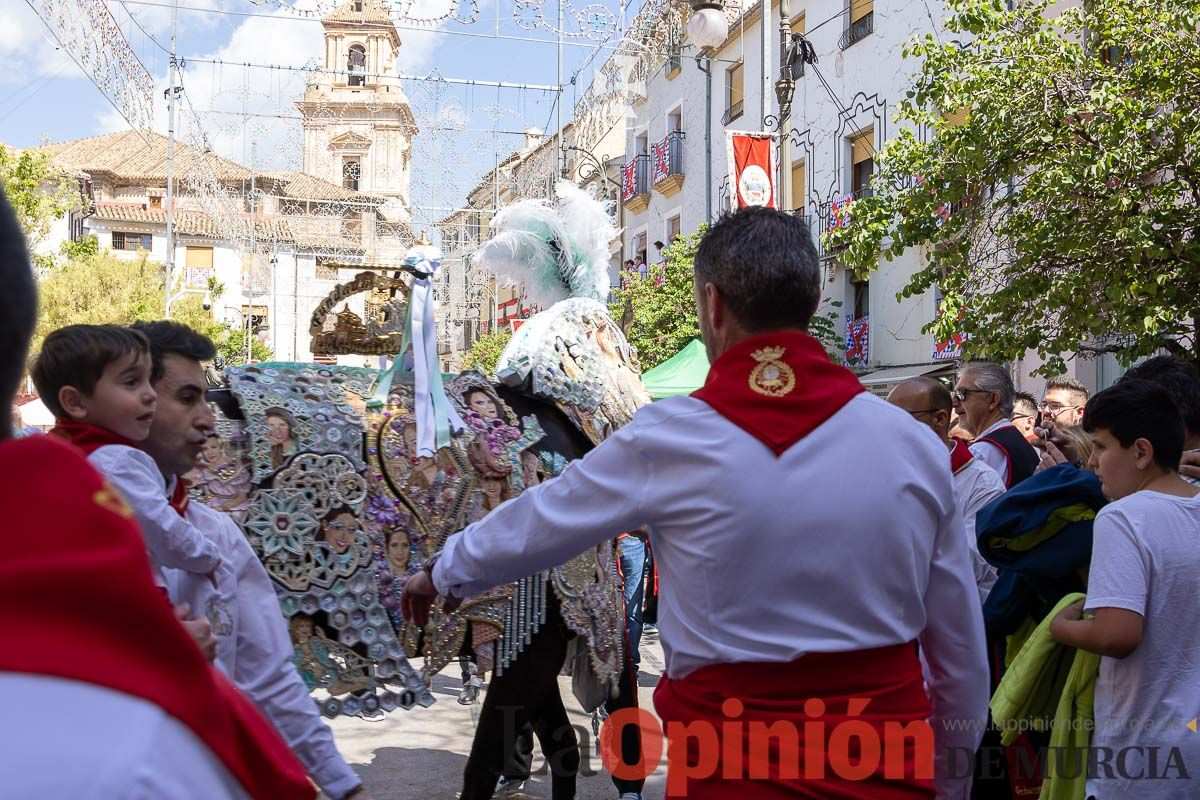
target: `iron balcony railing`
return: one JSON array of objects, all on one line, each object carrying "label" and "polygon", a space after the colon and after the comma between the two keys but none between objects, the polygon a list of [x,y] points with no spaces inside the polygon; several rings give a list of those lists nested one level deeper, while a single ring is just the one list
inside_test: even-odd
[{"label": "iron balcony railing", "polygon": [[861,18],[849,24],[843,33],[839,43],[840,49],[844,50],[865,38],[873,32],[873,11]]},{"label": "iron balcony railing", "polygon": [[650,194],[651,158],[650,154],[636,154],[633,159],[625,164],[622,171],[622,201],[628,201],[636,196]]},{"label": "iron balcony railing", "polygon": [[684,133],[680,131],[672,131],[661,141],[655,144],[652,149],[653,165],[652,184],[656,184],[663,179],[675,175],[683,175],[683,143]]},{"label": "iron balcony railing", "polygon": [[744,104],[742,100],[738,100],[727,108],[722,118],[722,124],[727,125],[742,116]]}]

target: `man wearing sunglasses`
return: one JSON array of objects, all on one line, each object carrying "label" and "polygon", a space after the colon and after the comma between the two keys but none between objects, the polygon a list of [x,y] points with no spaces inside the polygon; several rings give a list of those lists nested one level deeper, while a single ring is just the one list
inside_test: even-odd
[{"label": "man wearing sunglasses", "polygon": [[965,365],[951,396],[960,421],[975,437],[970,449],[974,457],[996,471],[1009,489],[1032,475],[1040,462],[1037,451],[1011,422],[1015,401],[1015,388],[1007,369],[997,364],[978,362]]}]

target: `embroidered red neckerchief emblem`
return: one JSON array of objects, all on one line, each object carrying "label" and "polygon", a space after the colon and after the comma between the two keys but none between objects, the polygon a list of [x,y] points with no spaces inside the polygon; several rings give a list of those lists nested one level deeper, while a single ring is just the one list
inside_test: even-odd
[{"label": "embroidered red neckerchief emblem", "polygon": [[803,331],[791,330],[758,335],[741,342],[722,354],[711,366],[705,385],[691,395],[710,405],[719,413],[768,446],[778,456],[820,425],[865,389],[852,372],[831,362],[823,346],[815,339]]},{"label": "embroidered red neckerchief emblem", "polygon": [[964,468],[972,461],[974,457],[967,442],[960,438],[955,437],[952,439],[954,446],[950,453],[952,473],[956,474]]}]

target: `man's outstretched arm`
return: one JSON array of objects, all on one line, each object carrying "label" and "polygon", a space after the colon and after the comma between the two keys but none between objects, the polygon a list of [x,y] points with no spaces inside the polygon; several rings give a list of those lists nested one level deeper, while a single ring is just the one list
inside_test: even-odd
[{"label": "man's outstretched arm", "polygon": [[[420,623],[434,594],[460,598],[477,595],[493,587],[564,563],[588,548],[648,522],[645,499],[651,486],[651,467],[637,445],[636,419],[580,460],[570,463],[562,475],[527,491],[493,511],[487,517],[448,539],[432,572],[432,585],[423,573],[413,577],[405,588],[405,614]],[[412,601],[425,609],[410,607]]]}]

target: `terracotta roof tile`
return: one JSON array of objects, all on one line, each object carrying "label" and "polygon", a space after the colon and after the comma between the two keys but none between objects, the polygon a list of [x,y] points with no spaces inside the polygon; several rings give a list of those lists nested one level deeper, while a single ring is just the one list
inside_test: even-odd
[{"label": "terracotta roof tile", "polygon": [[[166,225],[165,208],[145,208],[138,204],[108,203],[97,203],[94,208],[93,217],[104,221]],[[187,211],[177,211],[175,215],[176,230],[179,234],[215,238],[224,238],[220,227],[211,215],[203,212]],[[286,221],[259,217],[255,222],[255,237],[261,241],[276,241],[291,242],[295,239]],[[237,221],[243,236],[249,236],[249,220],[243,217]]]}]

